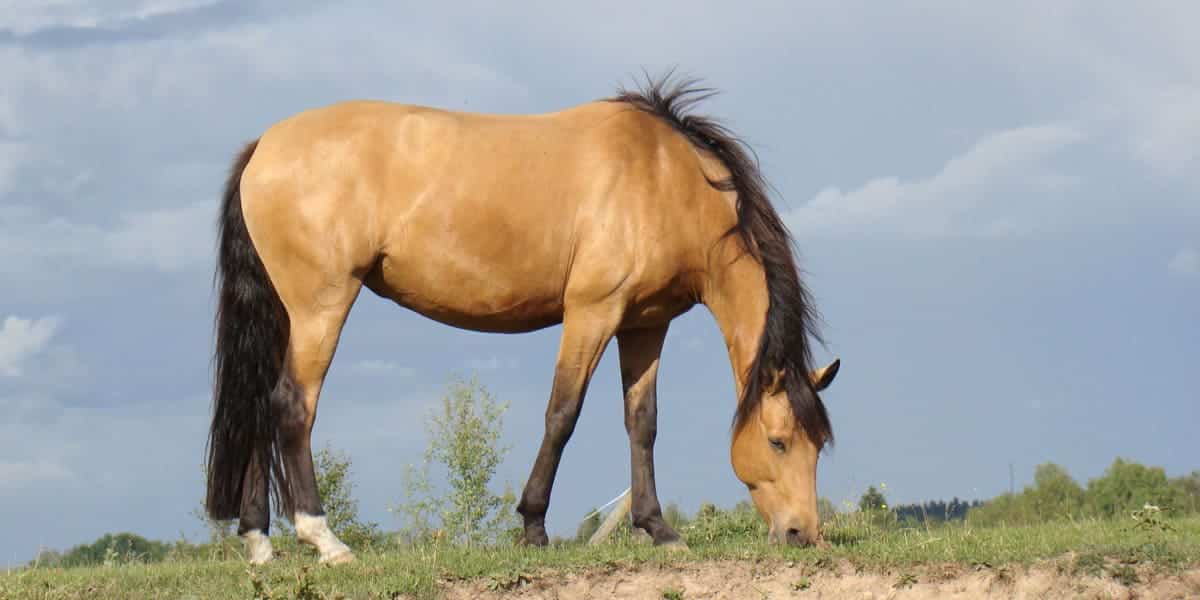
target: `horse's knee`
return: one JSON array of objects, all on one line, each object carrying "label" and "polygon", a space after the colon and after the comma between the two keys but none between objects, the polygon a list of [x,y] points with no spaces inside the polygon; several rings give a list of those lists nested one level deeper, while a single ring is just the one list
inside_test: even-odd
[{"label": "horse's knee", "polygon": [[561,448],[571,436],[576,426],[580,411],[578,403],[572,406],[563,406],[554,411],[547,414],[545,425],[546,437],[554,448]]},{"label": "horse's knee", "polygon": [[626,416],[626,429],[631,442],[643,447],[652,446],[657,436],[657,426],[656,411],[652,408],[644,406],[638,406]]}]

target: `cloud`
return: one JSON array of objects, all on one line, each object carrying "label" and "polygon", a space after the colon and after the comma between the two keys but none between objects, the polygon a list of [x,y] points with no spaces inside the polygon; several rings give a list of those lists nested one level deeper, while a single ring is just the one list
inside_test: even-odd
[{"label": "cloud", "polygon": [[0,45],[14,45],[47,50],[57,50],[151,41],[192,35],[270,16],[281,11],[284,6],[292,16],[314,4],[316,0],[300,0],[279,4],[266,0],[106,0],[102,2],[86,2],[54,1],[33,3],[28,0],[17,0],[22,6],[7,10],[0,18]]},{"label": "cloud", "polygon": [[59,319],[55,317],[45,317],[37,319],[24,319],[14,316],[8,316],[0,327],[0,376],[19,377],[24,373],[22,367],[24,362],[44,351],[59,327]]},{"label": "cloud", "polygon": [[1134,127],[1131,143],[1135,156],[1162,174],[1172,176],[1192,174],[1200,163],[1200,86],[1188,87],[1164,88],[1145,95],[1139,110],[1134,113]]},{"label": "cloud", "polygon": [[0,206],[0,273],[23,274],[50,268],[62,269],[65,264],[74,267],[118,267],[147,268],[162,271],[174,271],[208,262],[214,250],[215,203],[200,202],[185,206],[128,213],[116,224],[108,228],[88,223],[75,222],[65,218],[40,216],[30,208]]},{"label": "cloud", "polygon": [[115,262],[131,265],[147,266],[163,270],[175,270],[202,262],[211,256],[214,248],[214,236],[212,224],[215,220],[216,209],[214,202],[198,202],[187,206],[153,210],[126,215],[119,227],[104,233],[103,242]]},{"label": "cloud", "polygon": [[1076,178],[1049,168],[1047,161],[1085,137],[1081,131],[1065,122],[1012,129],[986,135],[963,154],[947,161],[939,172],[926,178],[904,181],[896,177],[876,178],[849,192],[833,187],[824,188],[808,204],[791,211],[787,218],[792,228],[810,232],[850,234],[864,232],[885,232],[918,237],[933,237],[949,235],[1009,235],[1025,232],[1036,226],[1039,215],[1023,211],[1038,208],[1019,201],[1010,192],[1047,194],[1074,184]]},{"label": "cloud", "polygon": [[36,31],[54,28],[94,29],[118,23],[155,18],[217,4],[219,0],[107,0],[103,3],[66,0],[16,0],[6,3],[6,11],[0,19],[0,30],[6,30],[18,35],[27,35]]},{"label": "cloud", "polygon": [[0,492],[18,491],[34,483],[52,481],[68,480],[72,478],[73,474],[67,467],[56,461],[40,459],[32,461],[20,461],[0,460]]},{"label": "cloud", "polygon": [[1200,276],[1200,253],[1193,248],[1189,247],[1185,247],[1180,249],[1168,262],[1167,267],[1168,273],[1177,277],[1184,278]]},{"label": "cloud", "polygon": [[[273,23],[251,22],[233,29],[218,27],[136,43],[48,49],[0,42],[0,68],[14,84],[0,95],[0,276],[24,283],[20,294],[43,295],[63,284],[91,285],[99,269],[144,269],[168,273],[212,262],[216,199],[234,150],[274,120],[311,106],[349,97],[403,94],[407,100],[446,105],[468,97],[477,102],[486,95],[522,96],[525,87],[435,34],[380,36],[313,35],[317,32],[340,31],[374,8],[339,9],[307,2],[303,10],[288,9],[288,19]],[[34,33],[55,28],[111,28],[115,22],[152,21],[161,17],[207,10],[243,11],[236,2],[126,2],[23,4],[0,15],[0,28]],[[283,12],[265,2],[248,3],[254,18]]]}]

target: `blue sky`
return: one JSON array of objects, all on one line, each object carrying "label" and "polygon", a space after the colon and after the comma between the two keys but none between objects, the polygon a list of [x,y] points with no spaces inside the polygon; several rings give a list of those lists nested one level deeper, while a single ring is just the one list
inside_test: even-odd
[{"label": "blue sky", "polygon": [[[763,2],[732,10],[722,2],[605,3],[586,7],[534,1],[500,9],[489,3],[438,3],[415,9],[368,2],[218,2],[201,0],[17,1],[0,14],[0,367],[0,562],[30,559],[39,546],[63,548],[117,530],[164,538],[200,535],[201,461],[208,420],[215,206],[229,161],[243,142],[296,111],[344,99],[366,97],[491,112],[542,112],[609,95],[642,72],[676,67],[724,90],[700,109],[723,118],[752,143],[798,241],[806,276],[827,324],[828,351],[844,360],[838,380],[826,394],[838,443],[820,462],[819,491],[836,502],[854,501],[868,485],[886,481],[892,503],[951,497],[988,498],[1007,489],[1010,462],[1020,487],[1040,461],[1059,461],[1084,483],[1119,456],[1165,467],[1171,476],[1198,468],[1196,360],[1200,355],[1200,53],[1194,6],[1019,2],[902,8],[891,4]],[[518,336],[470,333],[433,323],[364,292],[351,315],[322,398],[314,440],[351,454],[362,514],[390,528],[400,524],[385,508],[403,499],[400,465],[418,461],[426,440],[420,419],[453,375],[473,373],[510,407],[504,438],[513,447],[498,476],[520,486],[537,449],[559,328]],[[727,440],[734,399],[730,368],[715,323],[702,306],[678,319],[667,340],[659,387],[658,488],[662,499],[693,511],[702,500],[728,505],[747,497],[729,468]],[[579,427],[565,454],[547,522],[553,533],[570,534],[582,516],[629,485],[616,356],[610,347],[594,378]]]}]

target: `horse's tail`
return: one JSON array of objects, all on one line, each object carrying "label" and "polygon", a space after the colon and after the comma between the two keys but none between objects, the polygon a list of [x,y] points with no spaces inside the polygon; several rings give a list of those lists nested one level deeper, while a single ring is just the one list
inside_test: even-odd
[{"label": "horse's tail", "polygon": [[285,368],[289,329],[288,316],[249,235],[244,218],[240,191],[242,174],[258,144],[257,139],[246,146],[235,160],[225,186],[218,226],[218,255],[216,276],[219,294],[215,326],[216,331],[213,416],[208,441],[206,510],[211,518],[221,520],[239,517],[243,487],[249,477],[268,477],[276,499],[283,495],[285,507],[291,505],[279,452],[278,430],[272,404],[277,389],[286,390],[291,376]]}]

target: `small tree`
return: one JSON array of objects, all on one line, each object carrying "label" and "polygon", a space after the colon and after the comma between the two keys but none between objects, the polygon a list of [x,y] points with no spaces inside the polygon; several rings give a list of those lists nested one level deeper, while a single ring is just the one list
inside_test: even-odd
[{"label": "small tree", "polygon": [[[427,415],[426,425],[430,440],[420,469],[407,468],[404,476],[408,501],[392,510],[407,515],[411,536],[422,537],[431,531],[433,520],[439,522],[442,535],[452,542],[475,545],[498,541],[517,524],[515,512],[516,497],[509,486],[499,495],[490,489],[491,480],[509,447],[499,445],[503,415],[508,403],[501,404],[474,379],[466,382],[457,379],[451,383],[438,408]],[[436,462],[445,470],[448,492],[443,498],[433,495],[429,477],[429,468]]]},{"label": "small tree", "polygon": [[871,484],[868,489],[861,497],[859,503],[860,510],[864,512],[872,512],[878,510],[883,510],[887,508],[887,503],[884,495]]}]

